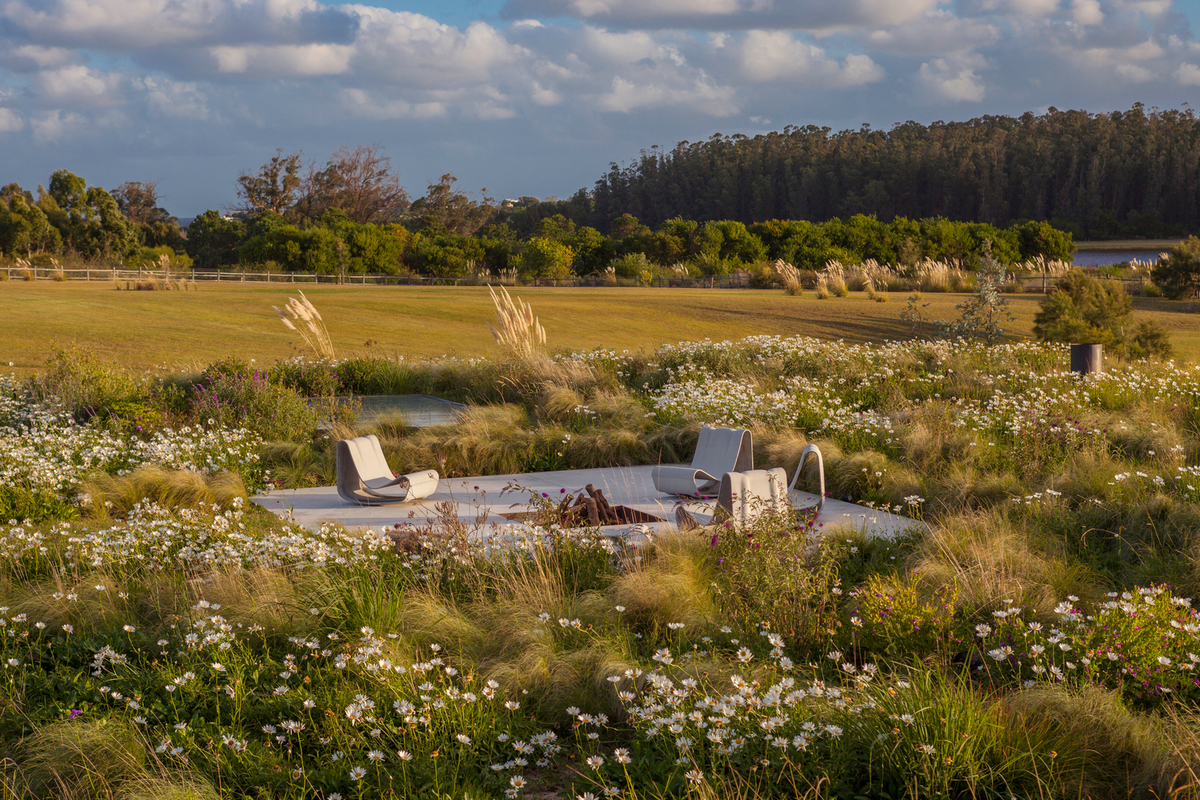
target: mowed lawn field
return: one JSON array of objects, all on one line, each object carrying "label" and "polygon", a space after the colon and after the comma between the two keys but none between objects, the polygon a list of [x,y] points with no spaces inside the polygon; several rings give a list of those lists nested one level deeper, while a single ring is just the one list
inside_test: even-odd
[{"label": "mowed lawn field", "polygon": [[[299,336],[282,325],[273,309],[297,294],[297,286],[202,284],[194,291],[116,291],[111,283],[0,282],[0,367],[11,365],[19,375],[41,368],[51,346],[81,342],[133,369],[199,367],[221,357],[232,356],[264,364],[303,352]],[[862,343],[911,338],[914,332],[901,318],[909,293],[893,292],[888,302],[873,302],[860,292],[841,298],[789,297],[779,290],[624,288],[519,288],[512,292],[530,303],[545,328],[550,349],[653,349],[664,343],[708,338],[731,339],[755,334],[804,335]],[[496,319],[487,287],[313,286],[304,291],[323,316],[339,356],[474,357],[496,353],[487,325]],[[1200,357],[1200,314],[1184,312],[1185,303],[1137,297],[1134,318],[1154,318],[1170,332],[1178,358],[1193,361]],[[1016,336],[1029,337],[1041,294],[1007,295],[1015,320],[1007,327]],[[922,301],[928,319],[954,319],[967,295],[927,293]]]}]

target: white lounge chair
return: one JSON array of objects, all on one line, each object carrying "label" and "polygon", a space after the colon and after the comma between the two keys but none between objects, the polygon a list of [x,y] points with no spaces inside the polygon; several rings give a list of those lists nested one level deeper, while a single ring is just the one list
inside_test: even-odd
[{"label": "white lounge chair", "polygon": [[375,505],[405,502],[424,498],[436,491],[439,481],[438,472],[431,470],[394,477],[387,464],[377,437],[372,435],[339,441],[337,445],[337,488],[339,496],[348,501],[360,505]]},{"label": "white lounge chair", "polygon": [[825,480],[822,454],[817,444],[808,444],[802,451],[796,471],[788,488],[789,503],[793,493],[800,494],[796,488],[806,461],[810,455],[816,457],[818,485],[817,490],[818,501],[815,507],[818,514],[822,511],[825,503]]},{"label": "white lounge chair", "polygon": [[744,525],[768,513],[782,514],[789,509],[789,492],[786,486],[786,472],[781,467],[768,470],[752,470],[744,472],[727,472],[722,477],[717,496],[717,506],[737,524]]},{"label": "white lounge chair", "polygon": [[745,472],[753,469],[752,437],[750,430],[706,427],[701,429],[695,454],[690,466],[674,465],[659,465],[652,470],[652,477],[655,488],[662,493],[695,497],[716,495],[721,483],[721,476],[729,472]]},{"label": "white lounge chair", "polygon": [[825,484],[822,453],[817,445],[809,444],[803,450],[793,479],[785,489],[786,473],[781,467],[768,470],[753,470],[739,473],[731,472],[723,475],[717,497],[717,506],[735,522],[744,525],[767,513],[781,513],[802,502],[796,486],[809,456],[815,456],[817,464],[817,503],[812,507],[819,516],[825,504]]}]

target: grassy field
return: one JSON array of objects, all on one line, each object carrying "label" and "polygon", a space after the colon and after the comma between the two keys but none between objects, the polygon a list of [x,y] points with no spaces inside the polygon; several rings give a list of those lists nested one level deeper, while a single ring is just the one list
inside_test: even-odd
[{"label": "grassy field", "polygon": [[[107,283],[6,282],[0,285],[0,364],[11,362],[19,375],[27,374],[43,366],[49,346],[74,342],[90,344],[101,354],[135,369],[199,366],[229,355],[266,363],[299,353],[299,337],[282,326],[272,308],[296,293],[294,286],[202,286],[196,291],[116,291]],[[912,330],[901,318],[908,294],[893,292],[889,303],[872,302],[859,292],[844,298],[789,297],[776,290],[643,289],[621,288],[522,288],[516,293],[531,303],[545,328],[552,349],[653,349],[663,343],[709,338],[723,340],[758,334],[805,335],[857,343],[911,338]],[[321,312],[340,355],[479,356],[496,352],[487,325],[495,316],[486,287],[360,287],[312,286],[306,293]],[[1200,353],[1200,330],[1195,315],[1181,312],[1181,303],[1135,297],[1135,316],[1152,316],[1168,329],[1179,357],[1193,361]],[[1030,337],[1040,294],[1010,295],[1014,335]],[[953,319],[966,295],[929,293],[923,299],[929,319]]]}]

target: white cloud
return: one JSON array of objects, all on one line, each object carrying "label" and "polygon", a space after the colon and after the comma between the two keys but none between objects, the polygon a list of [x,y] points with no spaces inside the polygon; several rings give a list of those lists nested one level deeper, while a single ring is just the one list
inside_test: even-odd
[{"label": "white cloud", "polygon": [[1200,86],[1200,66],[1189,63],[1183,63],[1173,74],[1173,76],[1179,84],[1186,86]]},{"label": "white cloud", "polygon": [[730,87],[715,86],[709,83],[695,82],[686,86],[668,87],[660,84],[636,83],[618,77],[614,77],[609,91],[597,98],[597,106],[604,111],[627,113],[646,107],[681,106],[709,116],[725,117],[738,112],[734,90]]},{"label": "white cloud", "polygon": [[54,47],[46,47],[30,44],[15,46],[5,46],[4,42],[0,40],[0,66],[19,72],[27,72],[68,65],[74,60],[74,51],[68,48]]},{"label": "white cloud", "polygon": [[25,125],[23,117],[17,112],[8,108],[0,107],[0,133],[10,133],[22,130]]},{"label": "white cloud", "polygon": [[41,44],[106,48],[134,52],[168,46],[255,42],[298,43],[317,41],[344,41],[353,36],[354,19],[346,10],[324,6],[314,0],[160,0],[9,0],[0,9],[0,20],[6,22],[11,35],[22,34]]},{"label": "white cloud", "polygon": [[298,78],[327,75],[338,75],[346,72],[355,49],[348,45],[324,44],[307,44],[303,45],[233,46],[217,46],[209,50],[218,73],[246,75],[256,78]]},{"label": "white cloud", "polygon": [[1036,17],[1046,16],[1055,12],[1058,8],[1058,0],[1009,0],[1009,8],[1015,13],[1027,16]]},{"label": "white cloud", "polygon": [[562,96],[557,92],[552,89],[543,87],[538,81],[534,81],[531,87],[531,91],[530,95],[533,102],[541,106],[552,106],[561,104],[563,100]]},{"label": "white cloud", "polygon": [[482,22],[476,22],[461,30],[418,14],[355,6],[354,10],[362,22],[355,44],[351,66],[356,75],[414,88],[427,89],[458,88],[487,82],[495,71],[513,65],[529,56],[525,50],[510,43],[500,31]]},{"label": "white cloud", "polygon": [[642,31],[628,32],[612,32],[603,28],[585,26],[583,36],[577,51],[581,57],[591,63],[599,62],[609,66],[623,66],[646,60],[662,60],[668,58],[668,54],[663,44],[651,33]]},{"label": "white cloud", "polygon": [[1049,16],[1058,10],[1059,0],[978,0],[970,4],[973,10],[985,13],[993,13],[1012,16],[1037,18]]},{"label": "white cloud", "polygon": [[474,110],[474,116],[479,119],[484,120],[498,120],[511,119],[517,117],[517,112],[513,109],[492,101],[483,101],[476,104]]},{"label": "white cloud", "polygon": [[841,64],[829,57],[825,51],[811,44],[795,39],[792,34],[781,31],[750,31],[745,34],[739,49],[739,75],[750,82],[805,82],[811,84],[817,82],[836,87],[858,86],[883,79],[885,73],[869,56],[854,54],[847,56]]},{"label": "white cloud", "polygon": [[510,18],[545,17],[570,17],[615,27],[684,29],[725,31],[755,29],[824,30],[854,25],[895,25],[916,17],[936,7],[939,0],[509,0],[502,13]]},{"label": "white cloud", "polygon": [[1158,19],[1170,13],[1175,5],[1174,0],[1114,0],[1114,6],[1121,10],[1141,14],[1151,19]]},{"label": "white cloud", "polygon": [[1138,83],[1142,83],[1153,79],[1156,75],[1153,71],[1142,66],[1134,64],[1122,64],[1115,68],[1116,73],[1130,82]]},{"label": "white cloud", "polygon": [[1104,21],[1105,15],[1098,0],[1072,0],[1071,7],[1071,18],[1079,24],[1087,26],[1100,24]]},{"label": "white cloud", "polygon": [[1123,66],[1131,65],[1136,63],[1157,60],[1163,57],[1166,52],[1162,46],[1152,39],[1148,38],[1132,45],[1116,47],[1089,47],[1070,54],[1088,68],[1103,70],[1119,70]]},{"label": "white cloud", "polygon": [[900,25],[870,31],[865,37],[865,44],[890,53],[926,56],[930,55],[943,56],[970,51],[993,43],[1001,36],[1000,28],[985,19],[961,18],[944,9],[937,9]]},{"label": "white cloud", "polygon": [[155,112],[164,116],[179,119],[206,121],[213,119],[207,96],[197,83],[189,82],[178,82],[159,77],[135,78],[132,83],[134,88],[143,92],[151,109]]},{"label": "white cloud", "polygon": [[69,106],[110,106],[124,102],[123,85],[126,79],[119,73],[93,70],[83,65],[74,65],[44,70],[37,74],[36,85],[39,99],[50,105]]},{"label": "white cloud", "polygon": [[918,75],[918,80],[932,99],[954,102],[981,102],[986,94],[986,86],[977,71],[987,64],[980,56],[957,59],[937,59],[921,64]]},{"label": "white cloud", "polygon": [[343,95],[343,101],[348,110],[356,117],[367,119],[384,120],[419,119],[432,119],[446,116],[448,112],[446,104],[442,102],[411,103],[403,99],[382,97],[362,89],[347,89]]},{"label": "white cloud", "polygon": [[42,143],[55,143],[66,138],[83,127],[86,123],[86,119],[78,113],[54,110],[37,115],[31,119],[30,123],[35,139]]}]

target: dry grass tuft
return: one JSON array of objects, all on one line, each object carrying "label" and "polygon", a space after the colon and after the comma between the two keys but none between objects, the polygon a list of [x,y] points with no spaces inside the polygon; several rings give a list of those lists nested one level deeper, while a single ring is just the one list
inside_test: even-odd
[{"label": "dry grass tuft", "polygon": [[568,421],[579,413],[577,409],[584,405],[584,399],[579,393],[568,387],[560,385],[549,385],[538,400],[537,409],[539,420],[546,422],[550,421],[562,423]]},{"label": "dry grass tuft", "polygon": [[285,327],[298,332],[307,346],[321,359],[336,361],[336,354],[321,315],[301,291],[299,299],[289,297],[283,308],[272,306],[279,316]]},{"label": "dry grass tuft", "polygon": [[935,400],[927,403],[911,413],[900,434],[905,461],[913,468],[925,475],[935,475],[946,470],[949,465],[960,465],[977,462],[979,446],[971,447],[976,435],[956,424],[956,408],[949,402]]},{"label": "dry grass tuft", "polygon": [[217,571],[200,580],[190,582],[193,605],[200,600],[220,604],[221,614],[231,623],[248,627],[257,624],[265,628],[267,634],[291,634],[307,622],[308,611],[303,608],[295,583],[280,571],[261,568]]},{"label": "dry grass tuft", "polygon": [[125,515],[138,503],[144,500],[151,500],[166,508],[189,507],[204,503],[228,506],[237,498],[247,498],[247,492],[242,478],[234,472],[224,472],[209,476],[185,470],[172,470],[156,465],[144,465],[129,475],[113,476],[102,473],[95,474],[83,483],[82,491],[90,497],[89,513],[96,518],[105,519],[111,514]]},{"label": "dry grass tuft", "polygon": [[541,625],[541,640],[524,641],[521,647],[511,658],[497,661],[481,669],[482,675],[495,680],[507,691],[526,689],[530,692],[525,701],[538,718],[568,722],[563,710],[572,705],[621,719],[624,712],[615,690],[607,680],[610,675],[618,675],[635,665],[635,660],[625,657],[602,641],[591,642],[579,648],[561,649],[546,632],[546,625]]},{"label": "dry grass tuft", "polygon": [[111,719],[96,721],[74,720],[38,727],[26,742],[27,755],[22,762],[24,776],[32,796],[54,797],[63,800],[121,797],[123,788],[148,777],[146,751],[133,730]]},{"label": "dry grass tuft", "polygon": [[1194,798],[1200,794],[1200,742],[1195,729],[1195,720],[1185,720],[1174,711],[1165,718],[1138,713],[1124,704],[1118,694],[1087,685],[1077,694],[1061,687],[1042,687],[1008,694],[1002,702],[1008,713],[1019,718],[1023,727],[1039,723],[1048,723],[1074,745],[1083,761],[1078,796],[1103,800],[1129,797],[1129,787],[1147,787],[1151,798]]},{"label": "dry grass tuft", "polygon": [[514,302],[503,285],[498,295],[489,284],[489,292],[496,310],[499,327],[488,326],[496,342],[516,359],[533,361],[545,359],[546,332],[534,314],[530,305],[519,298]]},{"label": "dry grass tuft", "polygon": [[849,292],[845,275],[845,268],[839,261],[831,260],[825,266],[818,279],[818,290],[823,282],[829,293],[838,297],[846,297]]},{"label": "dry grass tuft", "polygon": [[193,775],[176,776],[171,779],[152,777],[136,780],[129,786],[125,787],[122,800],[220,800],[220,795],[214,787],[201,777]]},{"label": "dry grass tuft", "polygon": [[913,559],[912,568],[922,576],[923,584],[931,588],[946,585],[958,586],[960,605],[968,615],[980,615],[1002,607],[1002,600],[1012,600],[1015,605],[1028,607],[1033,613],[1048,615],[1061,599],[1070,594],[1086,597],[1096,597],[1101,593],[1086,568],[1070,563],[1059,554],[1035,549],[1026,535],[995,513],[978,512],[945,520],[922,540]]},{"label": "dry grass tuft", "polygon": [[693,628],[717,621],[718,615],[709,587],[713,580],[708,562],[710,546],[702,536],[674,531],[660,535],[637,566],[616,579],[610,590],[613,602],[626,608],[625,615],[634,626],[649,630],[673,622],[682,622]]},{"label": "dry grass tuft", "polygon": [[783,283],[785,293],[790,296],[802,296],[803,290],[800,271],[792,264],[785,262],[781,259],[777,259],[771,267],[779,277]]}]

